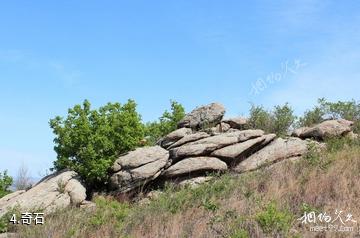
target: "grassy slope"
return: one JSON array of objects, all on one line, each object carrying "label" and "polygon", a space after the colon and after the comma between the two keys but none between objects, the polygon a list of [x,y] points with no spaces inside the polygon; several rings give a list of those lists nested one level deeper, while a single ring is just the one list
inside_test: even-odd
[{"label": "grassy slope", "polygon": [[[307,158],[302,159],[298,162],[284,161],[274,165],[267,169],[261,169],[254,172],[238,175],[232,175],[228,174],[220,176],[212,182],[200,186],[194,189],[186,188],[178,190],[169,186],[162,195],[144,205],[120,203],[110,198],[99,197],[95,199],[98,205],[96,210],[85,210],[77,208],[67,209],[47,217],[45,226],[15,227],[22,237],[197,237],[314,237],[322,233],[309,232],[309,226],[301,226],[297,219],[301,217],[305,211],[311,211],[316,210],[333,214],[338,209],[350,212],[360,221],[360,185],[360,147],[357,143],[345,144],[344,140],[335,140],[330,142],[327,152],[320,155],[315,152],[310,153]],[[326,233],[318,237],[342,237],[340,233]],[[350,233],[343,233],[343,237],[349,237]]]}]

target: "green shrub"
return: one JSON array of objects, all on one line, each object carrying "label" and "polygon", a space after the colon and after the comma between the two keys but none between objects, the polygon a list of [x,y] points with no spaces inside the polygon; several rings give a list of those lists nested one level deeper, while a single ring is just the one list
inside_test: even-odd
[{"label": "green shrub", "polygon": [[261,129],[268,133],[274,133],[280,136],[286,136],[289,130],[293,124],[296,118],[293,114],[292,109],[287,102],[284,106],[275,106],[273,110],[269,111],[265,110],[262,106],[254,106],[253,104],[250,110],[249,124],[251,128],[256,129]]},{"label": "green shrub", "polygon": [[2,174],[0,171],[0,198],[6,195],[11,192],[10,189],[9,189],[13,182],[13,181],[12,177],[8,175],[6,169]]},{"label": "green shrub", "polygon": [[255,219],[265,233],[279,234],[286,234],[289,230],[291,226],[291,223],[293,219],[292,215],[287,211],[283,210],[279,210],[274,202],[270,202],[262,212],[258,213]]},{"label": "green shrub", "polygon": [[79,173],[89,188],[94,188],[101,187],[108,179],[107,171],[119,154],[126,152],[133,149],[139,145],[144,136],[144,130],[140,116],[136,111],[136,103],[130,99],[126,104],[122,105],[118,103],[110,103],[96,110],[91,110],[89,101],[85,100],[82,106],[77,104],[72,108],[68,110],[67,118],[56,117],[50,121],[50,125],[55,135],[54,143],[56,144],[54,148],[57,154],[57,159],[54,163],[54,169],[61,170],[65,168],[69,168]]}]

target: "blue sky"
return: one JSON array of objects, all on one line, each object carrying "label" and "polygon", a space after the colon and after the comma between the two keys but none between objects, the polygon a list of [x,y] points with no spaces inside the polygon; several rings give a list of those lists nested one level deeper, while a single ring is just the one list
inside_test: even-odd
[{"label": "blue sky", "polygon": [[314,105],[318,97],[325,97],[330,100],[358,100],[360,68],[360,1],[319,1],[315,0],[291,1],[94,1],[13,1],[1,2],[0,9],[0,105],[1,110],[0,125],[0,171],[7,169],[13,176],[22,163],[29,167],[33,177],[41,177],[57,156],[53,151],[53,136],[48,124],[49,119],[59,115],[65,116],[68,108],[88,98],[95,108],[111,101],[125,102],[129,98],[135,99],[144,121],[156,120],[167,107],[171,98],[183,104],[188,111],[199,105],[217,101],[225,105],[228,116],[246,115],[250,106],[250,102],[268,107],[289,102],[298,114]]}]

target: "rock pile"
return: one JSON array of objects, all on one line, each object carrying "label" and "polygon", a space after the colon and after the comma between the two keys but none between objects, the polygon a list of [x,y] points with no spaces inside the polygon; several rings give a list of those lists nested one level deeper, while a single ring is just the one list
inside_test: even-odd
[{"label": "rock pile", "polygon": [[[309,143],[314,139],[320,141],[333,136],[345,136],[351,132],[352,122],[344,120],[329,120],[309,128],[301,128],[294,131],[291,137],[285,138],[277,138],[275,134],[265,134],[263,130],[250,129],[246,118],[234,118],[222,120],[226,110],[221,104],[213,103],[208,105],[197,108],[187,115],[178,125],[178,129],[167,135],[159,141],[157,146],[140,148],[118,158],[113,167],[114,174],[110,177],[112,188],[120,192],[125,192],[133,190],[154,180],[163,182],[169,180],[181,183],[190,183],[208,180],[204,177],[209,172],[218,172],[231,171],[239,173],[250,171],[288,159],[292,160],[300,158],[307,153]],[[318,146],[322,145],[316,142]]]}]

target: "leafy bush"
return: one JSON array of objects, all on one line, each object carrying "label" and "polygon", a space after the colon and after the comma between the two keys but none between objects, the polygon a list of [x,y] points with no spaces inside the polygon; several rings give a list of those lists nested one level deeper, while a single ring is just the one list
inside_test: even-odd
[{"label": "leafy bush", "polygon": [[13,181],[12,177],[8,175],[6,170],[2,173],[0,173],[0,198],[6,195],[11,192],[9,189],[13,182]]},{"label": "leafy bush", "polygon": [[16,206],[15,206],[11,209],[7,211],[4,215],[0,217],[0,233],[2,233],[15,230],[15,229],[16,224],[9,223],[12,218],[14,214],[17,218],[21,217],[20,206],[18,205]]},{"label": "leafy bush", "polygon": [[119,154],[126,152],[133,149],[139,145],[144,136],[144,128],[140,116],[136,111],[136,103],[130,99],[124,106],[118,103],[110,103],[96,110],[91,110],[89,101],[85,100],[82,105],[76,105],[68,111],[67,119],[58,116],[50,121],[50,126],[56,136],[54,140],[55,144],[54,148],[57,154],[57,159],[54,163],[54,169],[61,170],[65,168],[69,168],[79,173],[89,188],[96,188],[101,186],[107,181],[108,177],[107,171]]},{"label": "leafy bush", "polygon": [[291,213],[288,212],[283,210],[279,210],[274,202],[270,202],[266,207],[265,210],[256,215],[256,220],[261,227],[265,233],[282,234],[286,234],[290,228],[291,227],[292,217]]},{"label": "leafy bush", "polygon": [[251,128],[257,129],[261,129],[268,133],[275,133],[280,136],[285,136],[294,122],[296,118],[293,114],[292,109],[287,102],[284,106],[275,106],[273,110],[269,111],[265,110],[262,106],[258,106],[252,105],[250,111],[249,124]]},{"label": "leafy bush", "polygon": [[170,112],[166,110],[163,114],[159,119],[159,121],[151,122],[146,124],[145,131],[146,138],[149,145],[153,145],[162,137],[175,130],[179,121],[184,118],[185,114],[185,110],[181,104],[175,101],[171,101],[171,112]]}]

